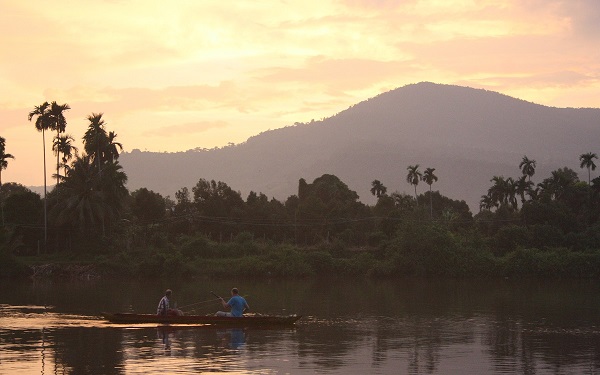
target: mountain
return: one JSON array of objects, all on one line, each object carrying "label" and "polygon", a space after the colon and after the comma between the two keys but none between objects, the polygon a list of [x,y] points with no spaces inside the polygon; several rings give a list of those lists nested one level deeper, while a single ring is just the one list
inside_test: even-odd
[{"label": "mountain", "polygon": [[[143,187],[173,197],[176,191],[185,186],[191,189],[200,178],[225,182],[245,198],[250,191],[261,192],[282,201],[297,192],[298,180],[303,177],[309,182],[325,173],[336,175],[358,194],[363,202],[372,204],[376,201],[369,191],[373,180],[378,179],[388,188],[388,194],[395,191],[413,193],[413,187],[406,182],[407,166],[419,163],[421,171],[432,166],[439,179],[431,188],[450,198],[466,201],[474,212],[478,211],[479,199],[491,185],[492,176],[517,177],[521,175],[518,165],[524,155],[537,161],[536,173],[532,180],[536,183],[549,176],[551,171],[566,166],[580,172],[578,156],[584,152],[598,152],[600,136],[600,109],[547,107],[486,90],[424,82],[405,86],[382,94],[357,104],[327,119],[294,125],[261,133],[241,144],[212,150],[161,153],[134,151],[122,154],[119,160],[129,178],[128,186],[131,191]],[[430,187],[422,181],[416,189],[420,194]]]}]

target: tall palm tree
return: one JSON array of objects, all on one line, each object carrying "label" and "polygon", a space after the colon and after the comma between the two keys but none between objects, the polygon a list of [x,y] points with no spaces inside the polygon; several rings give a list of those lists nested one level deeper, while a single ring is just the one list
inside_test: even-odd
[{"label": "tall palm tree", "polygon": [[3,202],[2,201],[3,197],[2,192],[2,170],[6,169],[8,165],[8,159],[14,159],[14,156],[5,152],[5,138],[0,137],[0,205],[2,216],[2,225],[4,226],[5,222],[4,221]]},{"label": "tall palm tree", "polygon": [[580,168],[587,168],[588,172],[588,185],[591,185],[591,174],[590,170],[595,170],[596,166],[593,160],[598,158],[598,157],[595,153],[589,152],[588,153],[582,154],[580,155],[579,159],[581,163],[580,164]]},{"label": "tall palm tree", "polygon": [[[48,114],[51,129],[56,130],[57,134],[55,138],[56,139],[60,138],[61,133],[65,132],[67,123],[64,114],[65,111],[70,109],[69,104],[64,104],[60,105],[55,101],[51,102],[51,107]],[[57,160],[57,171],[56,175],[57,181],[57,187],[59,183],[60,154],[60,150],[56,152]]]},{"label": "tall palm tree", "polygon": [[378,198],[386,194],[387,190],[387,189],[379,180],[376,180],[372,181],[372,187],[369,191]]},{"label": "tall palm tree", "polygon": [[105,123],[102,117],[103,113],[93,113],[87,117],[90,122],[83,138],[85,151],[89,155],[93,155],[93,161],[97,165],[98,171],[101,175],[102,152],[107,142],[107,138],[108,136],[105,129],[104,130]]},{"label": "tall palm tree", "polygon": [[531,177],[535,174],[536,162],[535,160],[531,159],[530,159],[526,156],[524,156],[520,164],[519,163],[519,167],[524,175],[528,176],[528,179],[531,180]]},{"label": "tall palm tree", "polygon": [[422,176],[421,172],[417,169],[419,168],[419,164],[415,164],[417,165],[407,167],[408,173],[406,178],[407,182],[413,185],[414,185],[415,195],[415,199],[417,202],[417,206],[418,204],[418,200],[417,193],[416,189],[418,184],[422,177]]},{"label": "tall palm tree", "polygon": [[45,102],[40,105],[33,108],[35,109],[28,114],[28,120],[31,121],[33,117],[37,117],[35,121],[35,127],[37,130],[42,132],[43,140],[43,156],[44,178],[44,245],[48,244],[47,243],[47,191],[46,168],[45,140],[45,130],[51,129],[51,124],[49,118],[49,110],[50,104],[47,102]]},{"label": "tall palm tree", "polygon": [[435,168],[426,168],[426,169],[423,174],[422,179],[425,183],[429,185],[430,207],[430,215],[431,219],[433,217],[432,202],[432,184],[437,181],[438,181],[438,177],[434,174]]},{"label": "tall palm tree", "polygon": [[114,131],[110,131],[107,136],[104,154],[105,154],[106,161],[112,162],[118,159],[119,155],[119,151],[123,151],[123,147],[121,143],[115,141],[117,135]]},{"label": "tall palm tree", "polygon": [[53,143],[52,150],[58,155],[62,153],[62,165],[65,169],[64,176],[65,178],[67,171],[67,162],[73,158],[74,154],[76,155],[79,149],[71,143],[75,140],[71,135],[66,134],[64,135],[55,137]]}]

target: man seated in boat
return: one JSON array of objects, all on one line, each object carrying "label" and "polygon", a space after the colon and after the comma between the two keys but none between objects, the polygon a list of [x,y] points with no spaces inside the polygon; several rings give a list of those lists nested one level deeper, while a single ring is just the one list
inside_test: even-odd
[{"label": "man seated in boat", "polygon": [[157,308],[157,315],[174,316],[179,316],[183,315],[183,311],[170,307],[170,300],[172,295],[172,291],[168,288],[160,301]]},{"label": "man seated in boat", "polygon": [[219,297],[224,308],[226,309],[230,308],[230,312],[218,311],[215,316],[226,317],[242,317],[244,312],[249,310],[249,305],[243,297],[239,296],[239,292],[237,288],[232,288],[231,293],[232,297],[227,302],[221,297]]}]

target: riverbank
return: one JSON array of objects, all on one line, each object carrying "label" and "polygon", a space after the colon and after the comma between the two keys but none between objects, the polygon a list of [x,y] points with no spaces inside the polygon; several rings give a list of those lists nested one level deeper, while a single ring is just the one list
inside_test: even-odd
[{"label": "riverbank", "polygon": [[600,251],[575,252],[564,249],[518,249],[501,256],[496,256],[488,251],[462,246],[452,241],[440,242],[438,237],[435,243],[408,243],[401,241],[391,241],[380,247],[364,248],[349,248],[337,243],[331,243],[313,247],[306,247],[250,241],[242,243],[191,243],[177,247],[148,248],[106,253],[98,255],[69,253],[23,257],[5,254],[0,256],[0,278],[68,279],[79,280],[122,277],[137,278],[175,277],[193,279],[204,277],[228,277],[233,274],[244,277],[265,278],[304,278],[325,275],[346,276],[372,278],[393,278],[410,276],[471,278],[476,277],[533,277],[556,278],[600,278]]}]

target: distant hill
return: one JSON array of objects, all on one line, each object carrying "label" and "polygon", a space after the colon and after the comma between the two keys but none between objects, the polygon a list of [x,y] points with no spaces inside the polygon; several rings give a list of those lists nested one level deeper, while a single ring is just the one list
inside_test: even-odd
[{"label": "distant hill", "polygon": [[[359,103],[325,120],[308,123],[299,123],[253,136],[244,143],[219,149],[170,153],[143,152],[136,150],[121,155],[120,161],[129,178],[128,187],[132,191],[142,186],[173,198],[176,191],[185,186],[191,189],[200,178],[220,180],[242,193],[244,199],[251,190],[282,200],[297,192],[298,180],[303,177],[309,182],[325,173],[334,174],[359,194],[363,202],[372,204],[376,201],[369,191],[373,180],[378,178],[388,189],[388,194],[395,191],[413,193],[413,187],[406,182],[407,165],[419,164],[422,170],[432,166],[439,179],[432,188],[453,199],[465,200],[476,213],[480,196],[486,193],[492,176],[517,177],[521,174],[518,166],[524,154],[537,161],[537,171],[532,180],[536,183],[549,176],[551,170],[567,166],[583,174],[577,157],[584,152],[600,152],[600,109],[553,108],[524,101],[491,91],[448,85],[418,83],[396,89]],[[421,194],[429,188],[424,182],[416,188]]]}]

